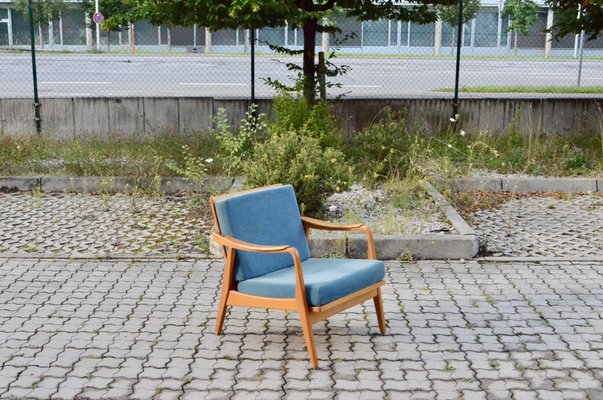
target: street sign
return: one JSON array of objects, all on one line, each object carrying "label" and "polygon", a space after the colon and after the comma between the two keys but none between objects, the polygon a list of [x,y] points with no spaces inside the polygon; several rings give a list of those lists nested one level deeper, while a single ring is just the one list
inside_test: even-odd
[{"label": "street sign", "polygon": [[100,24],[104,19],[103,13],[97,12],[95,14],[94,12],[93,18],[92,18],[95,23]]}]

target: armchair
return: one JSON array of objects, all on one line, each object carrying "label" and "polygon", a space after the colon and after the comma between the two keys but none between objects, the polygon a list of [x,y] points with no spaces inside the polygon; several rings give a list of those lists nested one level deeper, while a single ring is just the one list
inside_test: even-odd
[{"label": "armchair", "polygon": [[[215,330],[217,334],[221,333],[227,306],[270,308],[298,312],[312,367],[317,368],[318,360],[313,336],[312,325],[337,313],[372,298],[375,305],[380,332],[384,334],[386,329],[380,288],[384,283],[385,268],[381,261],[377,261],[371,229],[361,224],[340,225],[300,216],[292,185],[275,185],[241,192],[212,197],[210,201],[216,228],[211,237],[222,247],[225,260],[225,265]],[[311,258],[307,239],[311,229],[354,231],[366,232],[368,242],[368,258],[363,260]]]}]

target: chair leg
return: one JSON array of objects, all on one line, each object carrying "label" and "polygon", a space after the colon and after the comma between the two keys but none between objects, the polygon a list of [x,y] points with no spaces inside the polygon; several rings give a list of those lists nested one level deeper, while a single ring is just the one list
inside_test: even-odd
[{"label": "chair leg", "polygon": [[308,318],[307,311],[302,309],[300,312],[300,320],[306,343],[310,361],[312,368],[318,368],[318,360],[317,355],[316,348],[313,335],[312,325]]},{"label": "chair leg", "polygon": [[220,334],[222,330],[226,312],[227,308],[228,288],[223,288],[220,298],[217,314],[215,329],[215,334]]},{"label": "chair leg", "polygon": [[377,288],[377,295],[373,298],[376,310],[377,317],[381,334],[384,335],[386,331],[385,319],[384,314],[382,298],[381,292],[380,288]]}]

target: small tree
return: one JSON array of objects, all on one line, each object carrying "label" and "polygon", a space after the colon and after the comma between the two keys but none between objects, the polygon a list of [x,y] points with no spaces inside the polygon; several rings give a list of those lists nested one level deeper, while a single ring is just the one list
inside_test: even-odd
[{"label": "small tree", "polygon": [[510,26],[505,30],[506,32],[510,31],[514,32],[514,53],[516,57],[518,54],[518,33],[526,34],[529,32],[529,28],[538,20],[538,16],[537,12],[540,7],[532,0],[505,0],[504,7],[502,15],[510,18]]},{"label": "small tree", "polygon": [[437,16],[432,6],[440,4],[451,4],[456,0],[416,0],[403,7],[398,0],[219,0],[123,0],[131,5],[130,20],[147,20],[157,25],[168,25],[191,26],[196,24],[215,30],[231,28],[242,28],[253,29],[265,27],[281,27],[288,23],[303,30],[302,72],[303,78],[303,95],[310,105],[315,101],[316,62],[315,45],[317,34],[330,28],[322,23],[332,10],[338,7],[345,10],[347,15],[362,20],[377,20],[383,18],[420,23],[433,22]]},{"label": "small tree", "polygon": [[[33,22],[38,28],[38,37],[40,46],[43,47],[44,41],[43,27],[48,25],[47,24],[52,20],[57,17],[62,10],[66,8],[66,3],[62,0],[35,0],[32,2],[33,16]],[[26,20],[29,21],[29,13],[28,0],[15,0],[15,6],[16,10],[23,14]]]},{"label": "small tree", "polygon": [[[442,5],[437,7],[438,16],[442,21],[447,23],[452,27],[450,40],[451,54],[453,54],[455,34],[455,28],[458,23],[458,12],[459,6],[458,5]],[[463,0],[462,21],[463,24],[475,18],[480,8],[480,0]]]}]

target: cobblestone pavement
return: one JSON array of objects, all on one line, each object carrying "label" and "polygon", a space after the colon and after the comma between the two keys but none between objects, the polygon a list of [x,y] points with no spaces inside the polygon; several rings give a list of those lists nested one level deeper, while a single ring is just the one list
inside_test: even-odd
[{"label": "cobblestone pavement", "polygon": [[534,197],[512,200],[503,204],[499,210],[483,210],[472,214],[471,219],[480,236],[485,242],[488,251],[497,256],[553,256],[576,257],[599,256],[603,255],[603,197],[595,195],[572,195],[564,199],[549,197]]},{"label": "cobblestone pavement", "polygon": [[379,335],[371,301],[314,326],[321,368],[310,371],[298,317],[279,311],[235,309],[229,312],[224,335],[213,335],[214,320],[222,263],[215,261],[174,262],[162,261],[77,261],[0,259],[0,398],[51,399],[284,399],[542,399],[603,399],[603,276],[600,266],[592,263],[566,263],[518,264],[423,262],[415,264],[389,263],[383,300],[389,327],[386,336]]},{"label": "cobblestone pavement", "polygon": [[131,196],[122,194],[102,195],[72,194],[0,194],[0,253],[87,254],[117,253],[130,254],[198,253],[202,252],[196,243],[206,221],[190,215],[190,208],[186,198],[180,197],[157,196],[153,197]]}]

